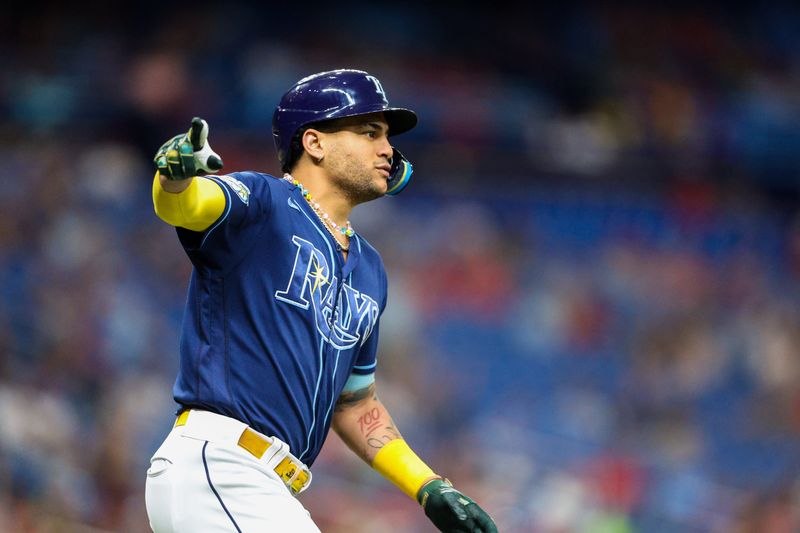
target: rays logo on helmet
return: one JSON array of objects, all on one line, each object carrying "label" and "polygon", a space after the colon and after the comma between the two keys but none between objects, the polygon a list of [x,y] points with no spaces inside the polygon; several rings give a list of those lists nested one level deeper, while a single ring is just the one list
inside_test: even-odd
[{"label": "rays logo on helmet", "polygon": [[382,99],[388,103],[386,95],[379,80],[375,76],[369,75],[365,75],[366,79],[370,80],[375,86],[377,93],[381,95]]}]

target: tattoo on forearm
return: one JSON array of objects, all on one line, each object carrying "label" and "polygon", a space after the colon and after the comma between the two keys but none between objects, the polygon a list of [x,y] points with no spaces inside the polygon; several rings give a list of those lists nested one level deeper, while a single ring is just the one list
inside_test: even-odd
[{"label": "tattoo on forearm", "polygon": [[377,449],[381,448],[393,440],[400,438],[402,437],[391,419],[387,423],[389,424],[384,423],[372,429],[364,436],[369,436],[366,443],[371,447]]},{"label": "tattoo on forearm", "polygon": [[355,405],[369,397],[372,396],[373,400],[377,398],[374,383],[369,386],[355,391],[341,393],[338,399],[335,407],[335,411],[341,411],[349,408]]},{"label": "tattoo on forearm", "polygon": [[359,428],[362,434],[367,437],[382,425],[380,409],[376,407],[358,418]]},{"label": "tattoo on forearm", "polygon": [[378,400],[374,383],[369,386],[355,391],[344,392],[339,396],[334,410],[341,413],[354,409],[355,410],[341,415],[352,422],[356,421],[361,440],[354,434],[348,437],[348,444],[363,458],[369,462],[376,452],[392,441],[402,437],[389,414]]}]

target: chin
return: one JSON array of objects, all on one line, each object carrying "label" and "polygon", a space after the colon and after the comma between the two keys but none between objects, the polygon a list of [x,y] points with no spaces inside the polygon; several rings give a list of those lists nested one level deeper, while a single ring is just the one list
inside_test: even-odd
[{"label": "chin", "polygon": [[367,184],[364,184],[360,187],[351,189],[346,193],[355,204],[364,203],[384,196],[387,189],[386,183],[381,184],[377,183],[371,183]]},{"label": "chin", "polygon": [[365,195],[363,201],[371,201],[382,197],[385,195],[386,187],[380,188],[374,188],[370,191],[368,195]]},{"label": "chin", "polygon": [[367,188],[369,192],[365,191],[366,195],[371,196],[370,200],[378,198],[384,196],[388,188],[388,183],[386,179],[381,177],[372,181]]}]

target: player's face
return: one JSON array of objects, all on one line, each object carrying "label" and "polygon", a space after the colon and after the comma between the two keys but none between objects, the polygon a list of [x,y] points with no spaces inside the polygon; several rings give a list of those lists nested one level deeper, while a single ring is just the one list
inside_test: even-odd
[{"label": "player's face", "polygon": [[342,128],[326,135],[328,139],[324,160],[324,164],[332,181],[355,204],[375,199],[384,195],[387,189],[391,159],[393,151],[388,139],[388,125],[381,112],[344,119],[336,125]]}]

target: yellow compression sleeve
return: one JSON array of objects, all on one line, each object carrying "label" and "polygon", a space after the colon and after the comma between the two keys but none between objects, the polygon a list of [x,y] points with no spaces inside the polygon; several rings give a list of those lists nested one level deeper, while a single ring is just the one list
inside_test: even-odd
[{"label": "yellow compression sleeve", "polygon": [[427,481],[438,477],[429,466],[422,461],[403,439],[396,439],[391,441],[378,451],[372,463],[372,467],[398,487],[406,494],[416,501],[419,490]]},{"label": "yellow compression sleeve", "polygon": [[157,172],[154,179],[152,191],[154,207],[157,215],[170,225],[182,227],[194,231],[203,231],[209,228],[219,217],[225,209],[225,196],[219,184],[209,179],[202,177],[195,177],[184,191],[177,193],[170,193],[162,189],[158,172]]}]

